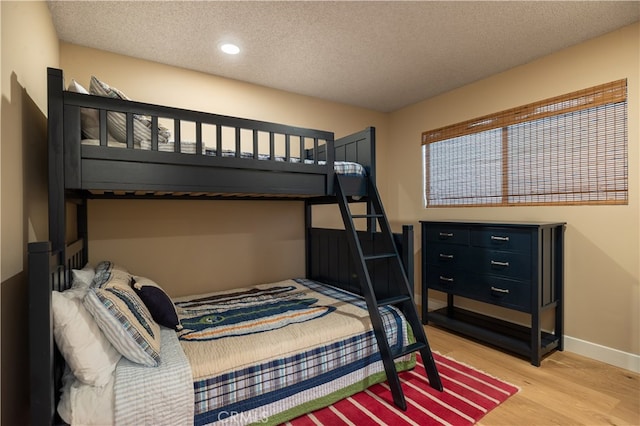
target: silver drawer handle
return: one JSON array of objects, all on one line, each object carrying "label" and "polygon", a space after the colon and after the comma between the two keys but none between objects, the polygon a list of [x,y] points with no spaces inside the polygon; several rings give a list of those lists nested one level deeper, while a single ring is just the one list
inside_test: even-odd
[{"label": "silver drawer handle", "polygon": [[507,236],[497,236],[493,235],[489,238],[494,241],[507,242],[509,241],[509,237]]},{"label": "silver drawer handle", "polygon": [[450,238],[454,236],[454,234],[449,232],[440,232],[439,235],[440,237],[445,238]]},{"label": "silver drawer handle", "polygon": [[454,255],[452,254],[448,254],[440,253],[439,256],[440,258],[445,259],[453,259],[454,257]]},{"label": "silver drawer handle", "polygon": [[454,278],[447,277],[440,275],[439,278],[442,281],[450,282],[454,282]]},{"label": "silver drawer handle", "polygon": [[499,293],[508,294],[509,292],[509,290],[507,289],[503,289],[492,286],[491,285],[491,290]]},{"label": "silver drawer handle", "polygon": [[496,261],[492,260],[491,259],[490,264],[493,266],[498,266],[507,267],[509,266],[509,262]]}]

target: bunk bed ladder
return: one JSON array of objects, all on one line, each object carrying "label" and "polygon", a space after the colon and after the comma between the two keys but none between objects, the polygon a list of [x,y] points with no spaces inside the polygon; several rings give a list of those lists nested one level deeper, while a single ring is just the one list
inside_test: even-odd
[{"label": "bunk bed ladder", "polygon": [[[341,183],[342,176],[337,175],[335,188],[339,206],[347,234],[347,238],[361,286],[362,294],[365,298],[379,349],[394,402],[401,410],[406,410],[406,402],[394,360],[407,354],[420,351],[430,386],[441,392],[443,388],[423,326],[418,316],[411,288],[400,257],[376,187],[371,178],[367,177],[368,196],[367,201],[367,214],[352,214],[349,205],[349,200]],[[394,305],[402,311],[412,329],[416,342],[394,351],[390,348],[378,307],[386,305]],[[395,269],[393,276],[398,277],[400,282],[394,286],[394,295],[381,299],[377,299],[372,282],[371,265],[381,259],[390,259],[389,268]],[[369,229],[373,232],[373,223],[379,223],[382,236],[386,241],[384,247],[391,247],[388,253],[365,254],[354,224],[354,219],[367,219]]]}]

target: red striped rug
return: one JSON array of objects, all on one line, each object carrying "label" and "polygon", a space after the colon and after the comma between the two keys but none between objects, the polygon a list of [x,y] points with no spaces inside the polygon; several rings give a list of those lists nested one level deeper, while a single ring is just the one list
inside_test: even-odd
[{"label": "red striped rug", "polygon": [[408,407],[407,411],[400,411],[393,403],[388,385],[384,383],[375,385],[362,392],[340,401],[330,406],[299,417],[288,423],[294,426],[319,425],[329,426],[340,425],[356,425],[360,426],[377,424],[390,426],[407,425],[423,426],[428,425],[472,425],[511,396],[518,392],[517,387],[447,357],[433,353],[444,389],[441,393],[429,387],[422,361],[418,353],[418,364],[414,370],[401,373],[400,376]]}]

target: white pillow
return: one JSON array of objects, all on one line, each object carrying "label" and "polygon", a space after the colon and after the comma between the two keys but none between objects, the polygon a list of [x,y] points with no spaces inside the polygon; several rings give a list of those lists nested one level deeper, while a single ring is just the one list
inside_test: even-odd
[{"label": "white pillow", "polygon": [[89,289],[87,288],[90,286],[95,275],[95,270],[91,264],[87,263],[82,269],[72,269],[72,287],[76,288],[80,287]]},{"label": "white pillow", "polygon": [[[99,119],[99,111],[91,108],[80,108],[81,120],[82,138],[95,139],[99,139],[100,124]],[[84,87],[74,80],[73,79],[68,88],[69,91],[84,94],[90,94]]]},{"label": "white pillow", "polygon": [[57,410],[61,418],[69,425],[81,425],[85,426],[94,425],[113,425],[114,421],[113,417],[114,413],[114,390],[115,374],[112,374],[108,383],[103,386],[91,386],[83,383],[76,379],[69,370],[65,370],[62,380],[62,387]]},{"label": "white pillow", "polygon": [[89,92],[80,84],[75,80],[74,81],[73,79],[68,88],[68,91],[84,94],[89,94]]},{"label": "white pillow", "polygon": [[86,288],[74,288],[61,293],[56,291],[52,291],[52,304],[54,328],[54,338],[59,349],[75,377],[84,383],[94,386],[103,386],[108,382],[121,356],[119,352],[109,342],[82,303],[82,298],[86,292]]}]

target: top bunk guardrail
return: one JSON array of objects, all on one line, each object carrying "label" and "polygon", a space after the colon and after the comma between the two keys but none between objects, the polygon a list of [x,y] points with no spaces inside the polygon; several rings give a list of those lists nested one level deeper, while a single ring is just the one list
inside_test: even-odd
[{"label": "top bunk guardrail", "polygon": [[[64,90],[64,79],[61,69],[48,68],[50,171],[65,190],[79,190],[94,196],[132,194],[229,196],[262,195],[303,197],[333,195],[335,156],[334,135],[330,132],[175,108]],[[356,152],[353,158],[343,158],[348,162],[358,162],[358,156]],[[371,171],[373,164],[365,164],[364,168]],[[373,155],[362,157],[369,161]]]}]

